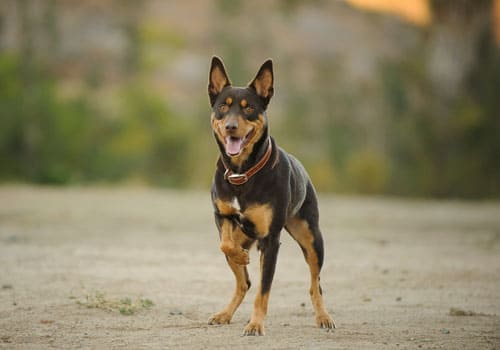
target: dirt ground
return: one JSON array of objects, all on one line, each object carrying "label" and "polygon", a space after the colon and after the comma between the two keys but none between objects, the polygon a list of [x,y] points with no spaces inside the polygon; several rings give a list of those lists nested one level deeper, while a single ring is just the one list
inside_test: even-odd
[{"label": "dirt ground", "polygon": [[229,326],[208,326],[208,317],[228,303],[234,287],[233,277],[219,249],[208,193],[129,188],[44,188],[24,186],[2,186],[0,193],[0,349],[113,349],[117,348],[138,349],[429,349],[500,349],[500,202],[429,201],[320,195],[321,220],[326,246],[326,256],[322,279],[325,301],[339,328],[330,333],[316,328],[308,292],[308,270],[298,247],[284,230],[270,301],[265,337],[240,337],[250,315],[258,277],[258,253],[252,250],[250,273],[254,285]]}]

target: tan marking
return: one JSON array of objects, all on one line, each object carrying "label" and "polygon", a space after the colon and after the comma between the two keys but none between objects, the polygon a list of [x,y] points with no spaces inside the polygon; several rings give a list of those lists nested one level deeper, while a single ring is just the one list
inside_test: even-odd
[{"label": "tan marking", "polygon": [[231,106],[233,101],[231,97],[227,97],[225,102],[227,102],[225,103],[229,106]]},{"label": "tan marking", "polygon": [[325,308],[323,298],[320,291],[320,284],[319,280],[320,268],[318,262],[318,258],[313,246],[314,241],[314,237],[306,221],[295,218],[287,220],[286,227],[292,236],[306,252],[306,261],[309,265],[311,281],[310,292],[311,299],[316,315],[316,321],[319,328],[335,328],[335,324],[333,320],[329,315]]},{"label": "tan marking", "polygon": [[220,214],[225,215],[232,215],[237,214],[237,208],[234,207],[231,202],[225,201],[223,201],[217,198],[216,200],[215,198],[215,204]]},{"label": "tan marking", "polygon": [[244,335],[265,335],[264,319],[265,320],[267,313],[269,293],[262,295],[259,287],[256,298],[254,302],[254,306],[251,318],[244,330]]},{"label": "tan marking", "polygon": [[[233,295],[228,305],[221,311],[211,316],[208,322],[210,324],[225,324],[229,323],[234,313],[241,303],[248,289],[248,273],[245,265],[249,263],[249,257],[248,250],[244,249],[243,246],[248,246],[249,240],[247,236],[243,233],[239,227],[235,227],[231,221],[227,219],[223,219],[220,226],[221,245],[220,247],[227,257],[227,261],[235,276],[236,280],[236,287]],[[217,198],[214,203],[221,214],[228,215],[236,214],[239,211],[233,206],[231,202],[221,200]]]},{"label": "tan marking", "polygon": [[221,241],[220,246],[221,250],[227,255],[227,251],[228,252],[235,248],[234,247],[234,243],[232,235],[232,231],[233,231],[232,227],[232,223],[228,220],[222,220],[220,227],[220,237]]},{"label": "tan marking", "polygon": [[222,144],[225,144],[225,142],[223,134],[222,135],[221,130],[224,130],[224,120],[225,118],[219,120],[215,118],[215,113],[212,113],[211,116],[211,120],[212,128],[214,131],[217,137]]},{"label": "tan marking", "polygon": [[[237,117],[239,126],[236,132],[231,135],[242,138],[252,133],[251,138],[247,140],[244,148],[239,155],[231,157],[231,161],[235,166],[240,167],[248,158],[251,153],[252,153],[254,144],[261,136],[266,124],[265,117],[260,113],[258,117],[255,121],[250,121],[240,116]],[[219,120],[215,118],[215,113],[211,113],[211,124],[216,136],[221,143],[225,145],[225,139],[227,135],[227,132],[224,125],[227,117]]]},{"label": "tan marking", "polygon": [[233,240],[237,246],[241,247],[249,242],[249,238],[243,232],[239,227],[235,227],[233,231]]},{"label": "tan marking", "polygon": [[231,260],[235,263],[239,265],[245,265],[249,264],[250,260],[249,254],[248,250],[243,248],[242,246],[247,240],[246,236],[239,227],[234,227],[233,223],[230,220],[224,219],[221,224],[220,235],[221,240],[220,244],[220,248],[223,253]]},{"label": "tan marking", "polygon": [[256,233],[262,238],[268,235],[270,227],[273,217],[273,212],[272,208],[268,203],[263,205],[256,205],[248,207],[243,213],[243,216],[252,222],[255,226]]},{"label": "tan marking", "polygon": [[[244,330],[244,335],[265,335],[264,322],[265,318],[267,314],[268,303],[269,297],[269,292],[263,295],[261,294],[262,286],[262,278],[258,288],[256,297],[254,301],[254,305],[250,321]],[[263,269],[264,261],[264,255],[262,252],[260,255],[260,276],[262,277]]]},{"label": "tan marking", "polygon": [[241,107],[244,108],[248,105],[247,101],[246,99],[242,99],[240,103]]},{"label": "tan marking", "polygon": [[242,151],[239,155],[235,157],[231,157],[231,162],[238,167],[241,167],[243,163],[247,160],[250,154],[252,153],[254,144],[259,140],[262,135],[266,123],[263,114],[259,114],[258,118],[254,121],[250,121],[244,118],[240,117],[239,124],[244,132],[242,133],[242,137],[246,136],[251,132],[253,133],[250,139],[246,141],[246,145]]},{"label": "tan marking", "polygon": [[269,292],[263,295],[261,294],[259,289],[259,291],[254,302],[254,308],[253,312],[252,319],[256,319],[261,321],[262,322],[265,318],[267,314],[268,303],[269,297]]},{"label": "tan marking", "polygon": [[234,313],[241,303],[245,296],[248,289],[247,279],[248,273],[245,266],[239,265],[229,259],[228,258],[228,263],[235,276],[236,282],[236,287],[233,295],[229,303],[223,310],[218,313],[214,314],[209,320],[208,324],[228,324],[232,318]]}]

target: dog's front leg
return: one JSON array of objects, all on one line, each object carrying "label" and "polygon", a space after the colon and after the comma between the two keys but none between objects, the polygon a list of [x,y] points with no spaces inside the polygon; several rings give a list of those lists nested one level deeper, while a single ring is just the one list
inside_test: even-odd
[{"label": "dog's front leg", "polygon": [[272,236],[270,235],[259,241],[258,248],[261,252],[260,257],[260,262],[261,278],[256,297],[254,303],[254,307],[251,318],[244,330],[243,335],[265,335],[264,322],[267,312],[268,303],[272,282],[274,275],[277,259],[280,244],[279,239],[279,233],[276,234]]},{"label": "dog's front leg", "polygon": [[221,248],[226,256],[227,263],[233,272],[236,280],[236,285],[234,293],[229,303],[224,309],[210,317],[208,323],[212,325],[219,324],[229,324],[234,313],[241,303],[251,285],[247,269],[245,265],[249,263],[248,250],[255,240],[250,239],[236,226],[228,219],[222,219],[217,217],[217,225],[220,231],[221,243]]},{"label": "dog's front leg", "polygon": [[228,264],[233,272],[236,280],[236,287],[233,295],[229,303],[224,309],[217,313],[211,316],[208,322],[210,325],[225,324],[229,324],[231,320],[234,313],[243,300],[251,284],[249,278],[248,272],[246,266],[240,265],[233,262],[229,259],[227,259]]},{"label": "dog's front leg", "polygon": [[235,225],[231,220],[224,219],[221,225],[220,233],[221,237],[220,249],[226,256],[230,260],[235,263],[239,265],[248,265],[250,261],[248,249],[243,248],[243,247],[248,239],[243,233],[239,227]]}]

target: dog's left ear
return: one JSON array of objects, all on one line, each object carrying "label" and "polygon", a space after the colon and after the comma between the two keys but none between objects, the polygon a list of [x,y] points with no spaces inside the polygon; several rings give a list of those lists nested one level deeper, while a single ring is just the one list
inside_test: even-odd
[{"label": "dog's left ear", "polygon": [[272,60],[268,59],[261,67],[253,81],[249,85],[249,87],[254,89],[257,94],[263,99],[264,103],[264,108],[266,108],[274,92],[273,83],[273,67]]}]

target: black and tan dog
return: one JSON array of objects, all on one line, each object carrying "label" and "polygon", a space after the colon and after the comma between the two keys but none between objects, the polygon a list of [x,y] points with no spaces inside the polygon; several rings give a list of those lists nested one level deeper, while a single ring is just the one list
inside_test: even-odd
[{"label": "black and tan dog", "polygon": [[270,137],[266,110],[273,93],[273,74],[272,61],[268,60],[262,65],[255,78],[247,87],[232,87],[222,62],[219,58],[213,57],[210,70],[208,92],[212,108],[211,121],[213,132],[221,154],[219,158],[211,192],[215,213],[216,224],[220,234],[221,248],[236,279],[236,290],[228,305],[222,311],[210,317],[209,324],[224,324],[229,323],[235,311],[242,301],[250,286],[250,282],[246,266],[249,262],[249,249],[256,241],[260,253],[260,281],[251,318],[244,331],[244,335],[263,335],[269,295],[275,269],[280,242],[280,232],[284,227],[300,246],[310,269],[311,280],[310,293],[316,316],[317,326],[330,329],[336,326],[324,307],[319,276],[323,261],[323,242],[318,223],[318,206],[314,188],[305,170],[299,161],[277,146],[274,139]]}]

